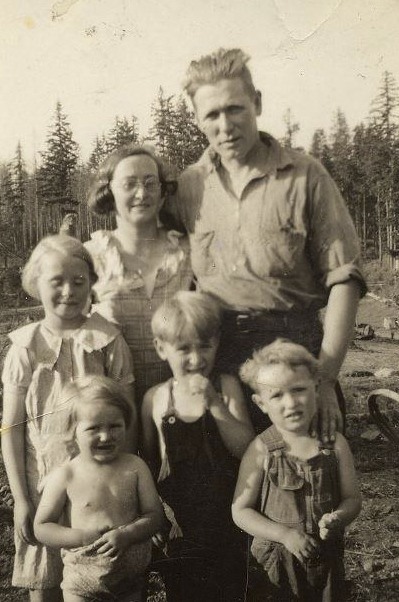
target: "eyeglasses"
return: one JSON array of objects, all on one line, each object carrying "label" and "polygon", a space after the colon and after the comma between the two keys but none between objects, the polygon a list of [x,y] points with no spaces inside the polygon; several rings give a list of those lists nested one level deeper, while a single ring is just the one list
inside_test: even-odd
[{"label": "eyeglasses", "polygon": [[143,180],[136,178],[131,177],[127,179],[122,182],[122,188],[127,191],[131,191],[134,193],[138,191],[140,187],[143,187],[146,192],[152,193],[158,190],[161,186],[161,182],[157,178],[153,177],[148,177]]}]

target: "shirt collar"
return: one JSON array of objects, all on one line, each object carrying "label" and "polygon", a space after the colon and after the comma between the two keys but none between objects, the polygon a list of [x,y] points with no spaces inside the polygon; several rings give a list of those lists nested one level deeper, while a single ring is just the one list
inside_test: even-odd
[{"label": "shirt collar", "polygon": [[[262,170],[262,174],[267,174],[282,170],[295,164],[295,153],[290,149],[282,147],[278,141],[268,133],[263,132],[259,132],[261,142],[269,147],[269,153],[266,164]],[[222,165],[220,155],[209,146],[204,152],[199,161],[199,163],[205,167],[208,173],[219,170]]]},{"label": "shirt collar", "polygon": [[[48,328],[42,321],[37,323],[29,324],[18,329],[9,335],[12,342],[23,348],[34,350],[38,362],[44,363],[53,366],[58,358],[61,349],[62,337]],[[82,346],[87,353],[102,349],[112,342],[121,333],[116,325],[112,324],[98,314],[95,313],[88,317],[84,324],[78,329],[72,338]]]}]

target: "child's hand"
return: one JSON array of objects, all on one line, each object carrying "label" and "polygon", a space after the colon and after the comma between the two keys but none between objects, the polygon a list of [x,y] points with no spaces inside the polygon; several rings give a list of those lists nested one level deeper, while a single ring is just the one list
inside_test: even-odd
[{"label": "child's hand", "polygon": [[105,533],[109,531],[108,527],[100,530],[96,528],[94,528],[86,529],[82,530],[82,545],[85,546],[89,545],[95,542],[102,537]]},{"label": "child's hand", "polygon": [[338,532],[342,531],[342,524],[336,512],[327,513],[322,516],[318,524],[319,528],[320,538],[323,540],[329,539],[335,536]]},{"label": "child's hand", "polygon": [[194,395],[202,396],[206,402],[208,408],[214,403],[220,399],[212,384],[210,380],[206,377],[200,374],[195,374],[189,377],[188,386],[190,393]]},{"label": "child's hand", "polygon": [[188,385],[191,395],[200,394],[205,394],[210,384],[209,379],[200,374],[195,374],[191,376],[190,375]]},{"label": "child's hand", "polygon": [[113,529],[104,534],[96,541],[97,549],[97,553],[107,557],[115,558],[122,552],[132,544],[131,535],[130,538],[121,526],[117,528]]},{"label": "child's hand", "polygon": [[314,555],[318,548],[318,542],[311,536],[302,531],[291,528],[287,533],[284,539],[283,543],[287,550],[295,556],[299,561],[303,563]]},{"label": "child's hand", "polygon": [[36,545],[37,541],[34,535],[33,528],[34,510],[30,503],[26,501],[15,501],[14,510],[14,525],[17,535],[26,543],[32,545]]}]

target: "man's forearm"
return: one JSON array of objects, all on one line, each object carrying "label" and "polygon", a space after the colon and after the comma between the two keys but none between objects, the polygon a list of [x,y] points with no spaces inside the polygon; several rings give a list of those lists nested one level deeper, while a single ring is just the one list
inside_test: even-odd
[{"label": "man's forearm", "polygon": [[346,282],[334,285],[331,289],[327,306],[324,322],[324,334],[319,357],[321,374],[321,379],[326,382],[335,382],[345,357],[349,345],[353,337],[353,331],[360,295],[360,288],[358,282],[352,279]]}]

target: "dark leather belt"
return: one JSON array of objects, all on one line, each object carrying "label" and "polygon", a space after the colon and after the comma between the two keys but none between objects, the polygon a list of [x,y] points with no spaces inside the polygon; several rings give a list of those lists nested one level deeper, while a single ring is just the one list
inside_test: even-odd
[{"label": "dark leather belt", "polygon": [[223,321],[226,325],[233,324],[240,328],[247,328],[256,327],[256,324],[278,329],[281,328],[302,328],[310,323],[319,322],[318,310],[294,311],[283,312],[264,310],[252,310],[244,311],[224,310],[223,315]]}]

